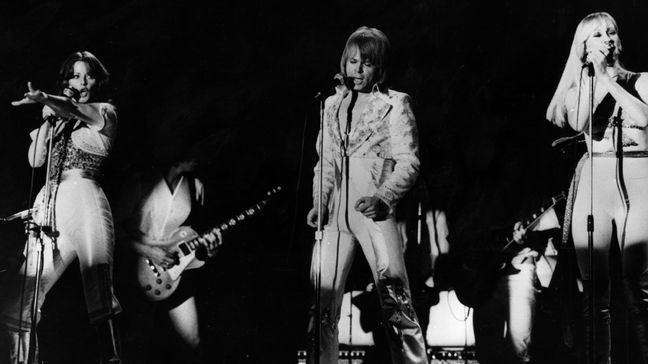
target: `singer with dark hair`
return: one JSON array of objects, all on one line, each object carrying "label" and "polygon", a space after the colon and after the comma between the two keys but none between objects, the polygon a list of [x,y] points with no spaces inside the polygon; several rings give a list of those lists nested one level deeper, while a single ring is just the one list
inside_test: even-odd
[{"label": "singer with dark hair", "polygon": [[[600,12],[587,15],[578,25],[564,71],[547,111],[547,119],[562,128],[567,124],[576,131],[584,134],[588,149],[576,168],[569,197],[563,236],[566,241],[571,231],[584,290],[584,315],[587,332],[591,332],[589,300],[594,297],[596,363],[608,363],[610,354],[610,292],[609,253],[612,240],[617,239],[622,255],[622,270],[625,292],[634,315],[644,360],[648,360],[648,341],[646,335],[648,318],[648,206],[648,74],[627,71],[618,60],[622,50],[616,22],[608,13]],[[591,208],[593,219],[593,264],[590,268],[588,250],[588,217]],[[588,67],[593,74],[593,120],[590,120],[590,93]],[[587,339],[586,352],[592,344]],[[590,288],[593,279],[593,293]]]},{"label": "singer with dark hair", "polygon": [[[349,272],[356,249],[360,248],[368,261],[377,289],[393,363],[428,363],[422,331],[412,304],[408,279],[405,268],[402,242],[394,216],[395,206],[415,182],[419,172],[418,143],[417,130],[409,95],[386,88],[385,84],[389,44],[387,37],[379,29],[362,27],[351,34],[346,43],[340,62],[341,73],[345,82],[336,88],[336,94],[326,99],[324,114],[324,129],[319,132],[318,143],[323,139],[323,149],[314,170],[313,198],[314,206],[308,213],[307,222],[311,227],[318,227],[319,193],[321,187],[321,223],[325,224],[321,246],[315,245],[312,258],[311,280],[316,287],[319,280],[319,312],[316,304],[312,309],[309,331],[312,341],[319,339],[320,363],[338,363],[338,325],[345,282]],[[310,361],[314,359],[313,347],[310,352]]]},{"label": "singer with dark hair", "polygon": [[[119,363],[118,344],[112,317],[121,311],[120,305],[113,293],[112,274],[114,240],[113,221],[110,206],[99,184],[102,166],[109,154],[116,134],[117,118],[115,106],[99,97],[109,78],[107,70],[95,56],[88,52],[75,52],[66,59],[59,72],[60,95],[49,94],[34,88],[30,81],[23,99],[11,103],[15,106],[43,103],[44,124],[30,134],[32,142],[29,148],[28,161],[34,167],[46,166],[49,157],[49,186],[43,187],[34,202],[35,213],[25,248],[25,263],[3,289],[0,301],[0,321],[7,334],[9,353],[1,353],[11,357],[11,363],[26,363],[30,345],[36,346],[35,342],[30,342],[30,332],[33,320],[39,321],[39,317],[32,317],[33,290],[39,289],[37,310],[41,307],[47,293],[72,261],[78,258],[81,270],[84,293],[89,320],[95,326],[101,351],[99,356],[103,363]],[[43,243],[43,268],[39,288],[35,281],[37,252],[41,243],[40,237]],[[48,142],[51,128],[53,128],[53,145],[51,155],[48,155]]]}]

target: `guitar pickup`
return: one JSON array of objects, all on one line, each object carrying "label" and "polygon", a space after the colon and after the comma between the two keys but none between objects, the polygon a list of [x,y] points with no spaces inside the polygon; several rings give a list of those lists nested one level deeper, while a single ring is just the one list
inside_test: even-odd
[{"label": "guitar pickup", "polygon": [[179,247],[179,249],[183,254],[185,256],[189,255],[191,252],[190,248],[185,244],[180,244]]}]

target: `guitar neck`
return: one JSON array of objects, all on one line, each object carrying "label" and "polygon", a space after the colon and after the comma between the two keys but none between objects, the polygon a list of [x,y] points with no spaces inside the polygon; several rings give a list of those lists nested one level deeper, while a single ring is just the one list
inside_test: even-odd
[{"label": "guitar neck", "polygon": [[[528,217],[526,220],[522,221],[522,230],[530,230],[536,227],[539,223],[542,217],[549,209],[553,208],[556,204],[562,200],[566,199],[565,193],[561,191],[561,193],[551,198],[551,201],[544,205],[537,211]],[[506,251],[510,246],[520,245],[512,238],[508,238],[506,244],[502,250],[502,252]],[[522,244],[523,246],[526,244]]]},{"label": "guitar neck", "polygon": [[217,241],[217,246],[222,245],[222,240],[218,238],[218,234],[226,232],[249,218],[259,213],[268,203],[273,196],[281,190],[281,187],[277,187],[267,193],[267,198],[227,220],[221,223],[191,240],[178,245],[178,250],[185,256],[190,254],[199,248],[199,247],[207,245],[208,242]]},{"label": "guitar neck", "polygon": [[523,228],[526,230],[531,229],[537,226],[540,221],[543,214],[548,210],[552,208],[559,202],[567,198],[563,192],[559,193],[561,194],[555,196],[551,198],[551,201],[547,203],[543,206],[537,211],[530,216],[524,221],[522,223]]}]

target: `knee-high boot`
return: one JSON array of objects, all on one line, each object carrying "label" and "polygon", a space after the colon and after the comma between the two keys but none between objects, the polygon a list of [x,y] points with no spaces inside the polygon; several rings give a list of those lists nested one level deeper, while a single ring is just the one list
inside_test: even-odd
[{"label": "knee-high boot", "polygon": [[590,356],[592,352],[591,348],[592,344],[590,334],[592,329],[591,322],[590,302],[591,292],[588,281],[583,281],[584,291],[582,309],[583,313],[582,317],[584,321],[583,324],[584,331],[583,335],[584,339],[584,353],[585,363],[606,364],[610,363],[611,342],[610,341],[610,321],[609,300],[607,295],[600,291],[595,298],[595,315],[594,326],[595,332],[593,353],[595,357],[593,361],[589,360]]},{"label": "knee-high boot", "polygon": [[411,296],[406,281],[404,282],[399,278],[381,278],[378,283],[378,291],[381,298],[381,307],[387,332],[387,338],[391,352],[392,362],[400,364],[427,364],[428,360],[426,352],[424,337],[415,312],[411,302]]},{"label": "knee-high boot", "polygon": [[642,356],[644,363],[648,363],[648,276],[643,276],[638,279],[638,282],[625,278],[623,282],[625,296],[628,303],[631,316],[633,322],[638,343],[639,343]]},{"label": "knee-high boot", "polygon": [[38,347],[36,338],[34,336],[33,348],[31,348],[33,352],[31,361],[28,360],[30,354],[29,351],[30,350],[31,332],[25,331],[20,332],[11,330],[7,330],[2,333],[2,337],[0,341],[0,364],[26,364],[30,362],[35,363],[39,363]]},{"label": "knee-high boot", "polygon": [[119,333],[116,321],[113,319],[109,319],[95,324],[95,330],[97,335],[100,358],[100,364],[117,364],[121,363],[121,347],[119,337]]}]

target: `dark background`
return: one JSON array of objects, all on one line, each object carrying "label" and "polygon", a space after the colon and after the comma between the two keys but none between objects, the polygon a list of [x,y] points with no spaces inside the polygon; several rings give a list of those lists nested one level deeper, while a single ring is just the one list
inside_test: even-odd
[{"label": "dark background", "polygon": [[[41,123],[39,106],[10,107],[10,101],[22,98],[28,80],[36,87],[52,93],[60,64],[72,51],[89,50],[101,59],[112,74],[113,100],[119,111],[119,134],[103,187],[114,205],[128,176],[190,150],[201,154],[207,163],[199,172],[206,186],[209,211],[214,221],[221,221],[262,197],[265,191],[277,185],[283,186],[282,195],[259,216],[227,235],[221,253],[208,265],[201,303],[206,341],[216,363],[294,362],[295,351],[304,347],[309,298],[308,269],[314,232],[303,224],[309,206],[315,138],[318,129],[316,93],[332,94],[331,79],[339,69],[339,58],[348,35],[360,25],[380,28],[389,36],[394,53],[390,76],[394,89],[411,94],[420,133],[422,174],[435,204],[448,212],[452,231],[476,230],[511,223],[524,213],[567,187],[577,154],[551,149],[553,139],[571,134],[544,121],[545,111],[561,73],[577,23],[591,11],[608,11],[617,19],[624,48],[622,60],[630,70],[645,71],[648,58],[644,16],[648,6],[644,1],[615,2],[593,1],[391,1],[381,0],[312,2],[230,1],[205,5],[188,1],[13,1],[0,3],[0,216],[30,207],[30,169],[26,161],[29,132]],[[58,344],[58,353],[83,352],[83,302],[74,277],[66,279],[52,293],[45,309],[43,346]],[[0,226],[0,251],[5,267],[14,263],[23,243],[22,227],[17,222]],[[42,185],[43,173],[37,170],[32,194]]]}]

